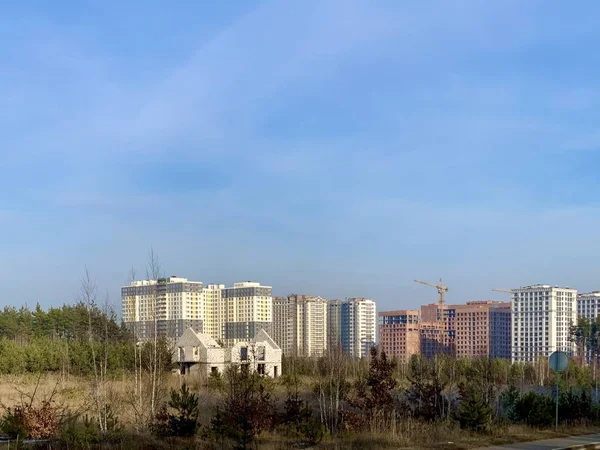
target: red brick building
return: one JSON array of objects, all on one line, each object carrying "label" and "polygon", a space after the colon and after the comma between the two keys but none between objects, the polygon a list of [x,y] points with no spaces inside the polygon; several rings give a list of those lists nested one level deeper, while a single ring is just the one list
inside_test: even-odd
[{"label": "red brick building", "polygon": [[409,360],[412,355],[420,353],[420,334],[419,329],[420,315],[418,311],[408,310],[398,310],[394,311],[379,312],[379,338],[380,348],[385,352],[388,357],[395,357],[400,360],[405,362]]}]

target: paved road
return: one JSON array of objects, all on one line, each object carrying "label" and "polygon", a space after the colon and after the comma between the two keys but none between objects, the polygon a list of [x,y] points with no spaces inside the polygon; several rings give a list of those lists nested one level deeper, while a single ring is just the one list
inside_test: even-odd
[{"label": "paved road", "polygon": [[486,448],[486,450],[501,450],[512,449],[535,450],[555,450],[573,447],[584,448],[595,448],[592,444],[597,443],[600,449],[600,434],[594,434],[590,435],[560,438],[524,443],[520,443]]}]

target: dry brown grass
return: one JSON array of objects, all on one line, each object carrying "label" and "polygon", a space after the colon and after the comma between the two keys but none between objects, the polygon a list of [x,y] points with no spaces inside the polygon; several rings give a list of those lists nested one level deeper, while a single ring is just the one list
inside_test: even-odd
[{"label": "dry brown grass", "polygon": [[[364,433],[326,439],[311,448],[322,450],[361,449],[468,449],[566,436],[600,432],[600,427],[585,426],[573,427],[562,426],[557,432],[553,429],[537,430],[518,425],[495,426],[489,434],[477,434],[464,431],[455,426],[444,424],[429,424],[417,421],[406,420],[398,423],[396,427],[381,433]],[[32,394],[37,387],[36,398],[40,400],[51,395],[55,391],[54,398],[55,402],[70,411],[84,414],[90,411],[89,381],[81,378],[62,379],[59,375],[45,374],[40,378],[32,375],[14,376],[0,376],[0,405],[7,407],[19,404]],[[190,388],[200,396],[200,414],[199,421],[203,424],[208,424],[220,399],[220,394],[206,387],[206,380],[196,375],[189,375],[184,378],[169,374],[165,380],[165,393],[172,388],[178,389],[182,382],[186,382]],[[129,400],[132,389],[132,379],[121,377],[110,381],[111,397],[111,404],[121,424],[131,431],[135,416]],[[293,448],[297,442],[275,433],[266,433],[259,438],[258,448],[269,450],[281,450]],[[148,448],[149,443],[135,442],[126,435],[122,438],[128,442],[127,448]],[[280,406],[285,393],[285,387],[276,384],[274,391],[275,397]],[[207,448],[202,442],[187,442],[187,448]],[[164,448],[178,448],[174,443],[164,442]],[[308,394],[309,387],[305,384],[302,389]],[[113,448],[125,448],[123,442]],[[160,400],[166,401],[166,396]]]}]

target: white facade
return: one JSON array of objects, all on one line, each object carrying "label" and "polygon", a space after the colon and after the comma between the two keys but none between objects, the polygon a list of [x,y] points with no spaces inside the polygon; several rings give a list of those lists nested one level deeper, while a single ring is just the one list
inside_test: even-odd
[{"label": "white facade", "polygon": [[272,296],[267,290],[273,291],[271,286],[262,286],[257,282],[235,282],[233,288],[227,288],[228,294],[227,300],[226,321],[230,321],[234,322],[241,321],[259,321],[272,322]]},{"label": "white facade", "polygon": [[341,345],[344,352],[353,357],[360,358],[368,355],[371,348],[376,345],[377,322],[376,309],[376,303],[372,299],[362,298],[351,298],[341,303]]},{"label": "white facade", "polygon": [[226,286],[222,284],[209,284],[204,287],[203,293],[206,309],[205,326],[203,331],[216,339],[223,340],[223,326],[226,316],[226,308],[222,299],[222,291]]},{"label": "white facade", "polygon": [[247,282],[235,283],[233,288],[227,288],[222,284],[211,284],[204,286],[202,282],[190,281],[186,278],[172,276],[164,279],[134,281],[128,286],[122,287],[122,318],[125,323],[132,326],[140,339],[148,339],[156,333],[178,338],[188,326],[193,326],[196,330],[209,335],[218,340],[232,343],[249,339],[261,329],[265,329],[271,332],[272,320],[272,287],[262,286],[257,282]]},{"label": "white facade", "polygon": [[547,357],[555,351],[563,351],[570,355],[573,351],[573,343],[569,341],[569,327],[576,322],[577,314],[577,290],[573,289],[547,285],[533,285],[511,290],[512,302],[511,312],[512,316],[512,362],[535,362],[541,357]]},{"label": "white facade", "polygon": [[321,356],[326,352],[328,341],[328,323],[327,319],[328,307],[328,301],[321,297],[293,294],[284,298],[274,298],[273,303],[273,335],[274,339],[282,349],[286,356]]},{"label": "white facade", "polygon": [[590,293],[584,293],[578,294],[577,299],[577,316],[585,318],[593,322],[598,316],[600,312],[600,291],[595,291]]},{"label": "white facade", "polygon": [[223,341],[229,345],[247,340],[253,336],[261,329],[265,329],[268,333],[272,333],[273,313],[272,286],[264,286],[257,282],[245,281],[247,282],[236,282],[233,287],[221,289],[221,299],[223,303],[224,310],[223,333]]},{"label": "white facade", "polygon": [[298,326],[297,330],[298,342],[298,354],[302,356],[314,357],[323,356],[327,348],[327,340],[328,336],[327,323],[327,300],[321,297],[311,297],[297,304],[298,316]]},{"label": "white facade", "polygon": [[282,375],[282,351],[264,330],[260,330],[253,339],[245,342],[239,342],[228,348],[223,348],[212,338],[206,334],[198,333],[190,328],[178,339],[173,357],[174,363],[179,363],[181,373],[199,373],[209,375],[213,373],[223,373],[229,365],[247,366],[251,372],[256,371],[262,375],[277,377]]},{"label": "white facade", "polygon": [[122,317],[125,322],[177,319],[200,319],[204,317],[203,283],[190,281],[185,278],[172,276],[168,278],[158,280],[144,280],[134,281],[128,286],[122,288]]},{"label": "white facade", "polygon": [[278,345],[274,342],[265,330],[260,330],[254,338],[247,342],[239,342],[227,350],[228,361],[232,364],[243,365],[247,365],[252,372],[256,371],[260,374],[270,376],[276,378],[282,375],[282,351]]},{"label": "white facade", "polygon": [[173,355],[173,361],[182,364],[187,362],[187,369],[193,371],[201,371],[207,374],[214,372],[223,373],[226,367],[226,349],[222,348],[212,337],[206,334],[195,332],[192,328],[188,328],[177,341],[175,351]]}]

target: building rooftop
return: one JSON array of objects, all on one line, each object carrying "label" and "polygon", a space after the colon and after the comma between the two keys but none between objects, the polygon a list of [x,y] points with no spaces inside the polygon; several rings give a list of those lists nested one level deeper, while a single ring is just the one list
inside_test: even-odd
[{"label": "building rooftop", "polygon": [[600,291],[593,291],[589,293],[580,293],[579,292],[578,297],[600,297]]},{"label": "building rooftop", "polygon": [[522,286],[516,289],[513,289],[513,291],[527,289],[549,289],[553,288],[558,289],[565,289],[576,290],[573,288],[568,287],[570,286],[566,286],[562,287],[557,285],[552,286],[547,284],[533,284],[535,285]]},{"label": "building rooftop", "polygon": [[378,316],[387,316],[406,315],[420,315],[420,311],[416,310],[394,310],[392,311],[383,311],[379,312]]}]

